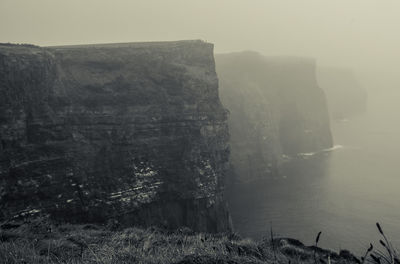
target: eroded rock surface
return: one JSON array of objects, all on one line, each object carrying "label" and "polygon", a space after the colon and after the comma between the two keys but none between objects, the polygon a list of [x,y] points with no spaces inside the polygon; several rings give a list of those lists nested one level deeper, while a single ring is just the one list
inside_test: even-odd
[{"label": "eroded rock surface", "polygon": [[0,45],[0,202],[2,219],[21,216],[48,213],[54,217],[70,221],[105,222],[114,217],[125,224],[162,225],[169,227],[187,226],[200,231],[222,231],[229,228],[228,215],[223,197],[223,178],[229,159],[227,114],[218,97],[218,85],[213,54],[213,45],[199,41],[181,41],[179,42],[139,43],[53,47],[46,48],[26,46]]}]

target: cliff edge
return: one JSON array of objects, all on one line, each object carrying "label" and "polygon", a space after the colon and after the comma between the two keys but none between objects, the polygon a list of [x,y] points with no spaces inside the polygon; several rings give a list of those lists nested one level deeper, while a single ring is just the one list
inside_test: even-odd
[{"label": "cliff edge", "polygon": [[302,153],[316,152],[332,146],[332,140],[329,117],[324,93],[319,87],[316,80],[316,65],[314,60],[306,58],[286,57],[265,57],[255,52],[238,52],[240,53],[222,54],[216,56],[217,73],[219,77],[221,100],[230,112],[229,123],[231,138],[231,162],[234,168],[232,173],[236,175],[239,180],[247,181],[275,175],[279,175],[282,163],[286,156],[292,156]]},{"label": "cliff edge", "polygon": [[175,42],[134,43],[48,47],[16,45],[0,45],[0,219],[24,217],[28,215],[49,214],[54,218],[75,222],[105,222],[114,218],[127,225],[137,224],[145,226],[160,225],[171,228],[186,226],[199,231],[219,232],[229,229],[229,218],[223,195],[223,179],[229,159],[227,112],[220,102],[218,95],[218,80],[216,75],[212,44],[199,41],[179,41]]}]

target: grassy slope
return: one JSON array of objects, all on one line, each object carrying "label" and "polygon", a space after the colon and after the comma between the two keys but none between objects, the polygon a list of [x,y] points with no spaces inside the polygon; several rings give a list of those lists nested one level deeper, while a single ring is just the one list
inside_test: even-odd
[{"label": "grassy slope", "polygon": [[[186,229],[170,232],[154,228],[144,229],[134,228],[112,231],[112,228],[92,225],[72,225],[68,224],[56,225],[44,219],[38,219],[25,223],[16,225],[10,224],[3,224],[0,230],[0,263],[120,263],[270,263],[315,263],[314,256],[314,248],[303,246],[299,241],[284,239],[276,239],[273,247],[269,239],[257,243],[248,239],[242,239],[236,235],[195,233]],[[327,260],[327,254],[331,255],[332,263],[352,263],[351,256],[345,259],[343,254],[340,256],[333,252],[317,249],[317,264],[324,264]]]}]

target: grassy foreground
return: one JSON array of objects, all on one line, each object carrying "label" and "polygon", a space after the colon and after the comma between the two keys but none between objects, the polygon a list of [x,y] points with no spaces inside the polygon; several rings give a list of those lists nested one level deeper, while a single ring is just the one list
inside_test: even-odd
[{"label": "grassy foreground", "polygon": [[227,263],[231,264],[242,263],[283,263],[287,264],[302,263],[325,264],[329,263],[359,263],[348,251],[343,251],[339,254],[316,247],[307,247],[297,240],[281,238],[273,239],[268,238],[259,242],[241,238],[234,234],[216,234],[196,233],[184,228],[173,232],[154,228],[143,229],[137,228],[129,228],[121,230],[114,230],[109,226],[56,224],[46,219],[39,218],[21,223],[8,223],[1,225],[0,234],[0,263],[100,263],[104,264],[119,263],[178,263],[182,264],[215,263]]}]

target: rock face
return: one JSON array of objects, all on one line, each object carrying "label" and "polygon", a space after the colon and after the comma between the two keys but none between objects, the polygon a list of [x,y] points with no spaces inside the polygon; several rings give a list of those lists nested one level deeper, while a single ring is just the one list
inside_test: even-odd
[{"label": "rock face", "polygon": [[244,52],[239,53],[216,55],[217,72],[220,82],[220,94],[222,102],[230,112],[229,122],[231,137],[231,163],[234,168],[234,174],[241,180],[247,181],[279,174],[282,163],[285,156],[292,156],[301,153],[315,152],[332,146],[329,118],[324,93],[317,85],[315,73],[316,69],[315,61],[303,58],[266,57],[254,52]]},{"label": "rock face", "polygon": [[177,42],[139,43],[53,47],[45,48],[28,46],[0,45],[0,215],[1,219],[44,213],[60,219],[76,222],[105,222],[111,219],[117,219],[125,224],[160,225],[172,228],[187,225],[195,230],[215,232],[230,229],[228,215],[223,196],[223,178],[228,165],[229,156],[227,114],[218,97],[218,85],[213,54],[213,45],[199,41],[181,41]]},{"label": "rock face", "polygon": [[351,70],[343,68],[325,67],[319,67],[317,71],[318,82],[326,94],[331,116],[335,119],[339,119],[353,116],[359,114],[364,113],[366,109],[367,94],[365,89],[360,84]]}]

